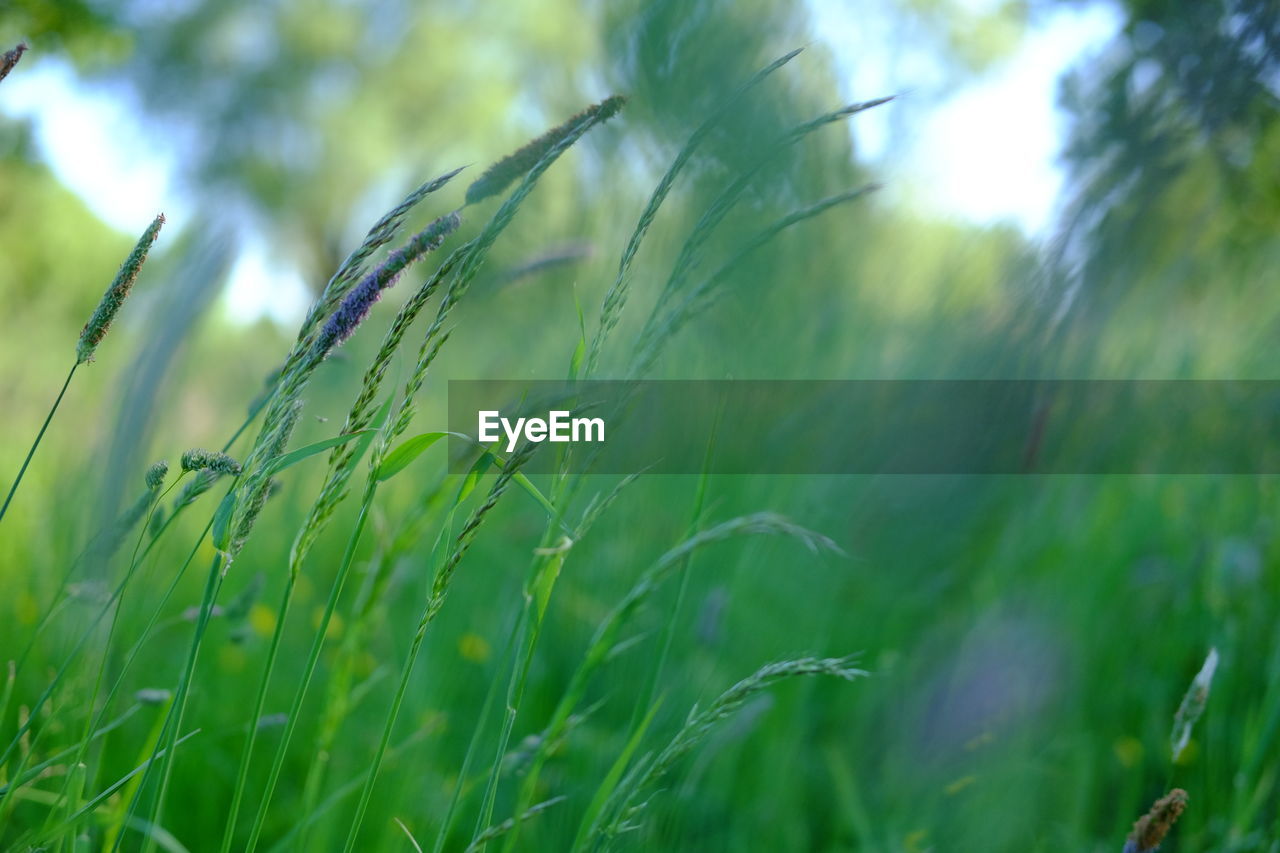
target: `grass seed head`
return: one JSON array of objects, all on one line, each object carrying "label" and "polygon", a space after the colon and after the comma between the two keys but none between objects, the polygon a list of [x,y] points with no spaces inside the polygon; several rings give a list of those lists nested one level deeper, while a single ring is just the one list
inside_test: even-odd
[{"label": "grass seed head", "polygon": [[326,322],[318,336],[315,346],[317,355],[322,357],[352,335],[384,291],[394,285],[404,270],[425,254],[439,247],[447,236],[457,229],[461,221],[458,213],[454,212],[438,218],[409,240],[407,244],[390,254],[384,263],[371,272],[354,287]]},{"label": "grass seed head", "polygon": [[1181,789],[1173,789],[1166,795],[1156,801],[1148,813],[1136,821],[1125,845],[1124,853],[1148,853],[1157,849],[1175,822],[1185,809],[1188,801],[1187,792]]},{"label": "grass seed head", "polygon": [[198,449],[189,449],[181,455],[181,467],[184,472],[201,471],[208,470],[218,474],[229,474],[237,477],[241,472],[241,466],[235,459],[225,453]]},{"label": "grass seed head", "polygon": [[467,205],[475,204],[500,193],[516,180],[532,169],[544,156],[584,121],[593,118],[600,122],[606,121],[617,113],[625,102],[625,97],[615,95],[582,111],[563,123],[546,132],[490,166],[481,176],[468,187],[465,200]]},{"label": "grass seed head", "polygon": [[161,460],[152,464],[148,469],[145,475],[145,482],[148,489],[154,491],[160,488],[163,484],[168,472],[169,468],[167,461]]},{"label": "grass seed head", "polygon": [[152,245],[165,221],[164,214],[159,214],[144,232],[123,264],[82,331],[77,346],[77,364],[81,364],[92,360],[97,347],[108,331],[112,322],[127,298]]},{"label": "grass seed head", "polygon": [[28,50],[28,46],[25,42],[21,42],[16,46],[0,56],[0,80],[4,79],[16,65],[25,51]]},{"label": "grass seed head", "polygon": [[210,469],[203,469],[196,472],[194,477],[187,482],[174,501],[172,511],[176,513],[196,500],[200,496],[209,490],[222,474]]},{"label": "grass seed head", "polygon": [[1216,649],[1211,649],[1202,667],[1194,678],[1176,711],[1171,736],[1171,756],[1173,761],[1177,761],[1189,742],[1193,728],[1204,713],[1219,659]]},{"label": "grass seed head", "polygon": [[[245,486],[244,499],[235,523],[230,552],[233,557],[243,548],[264,505],[272,492],[273,485],[277,481],[269,474],[269,467],[251,473]],[[283,455],[298,421],[303,406],[302,401],[295,401],[279,422],[269,439],[270,443],[265,458],[268,464]]]}]

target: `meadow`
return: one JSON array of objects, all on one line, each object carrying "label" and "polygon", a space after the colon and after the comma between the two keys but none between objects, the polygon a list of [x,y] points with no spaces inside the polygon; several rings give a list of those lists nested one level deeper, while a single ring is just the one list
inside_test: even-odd
[{"label": "meadow", "polygon": [[[6,320],[0,458],[0,740],[0,846],[15,850],[524,850],[1119,851],[1280,851],[1280,636],[1275,477],[1184,475],[608,475],[584,473],[546,445],[496,443],[459,474],[445,460],[445,381],[460,378],[946,378],[1123,375],[1142,351],[1147,374],[1210,377],[1226,362],[1248,373],[1261,357],[1232,306],[1255,290],[1213,301],[1196,333],[1172,345],[1146,297],[1085,308],[1062,324],[1054,301],[1034,296],[1059,269],[1012,233],[908,221],[879,195],[880,179],[849,163],[839,129],[890,102],[885,96],[838,106],[790,75],[809,57],[795,50],[718,82],[714,108],[672,130],[673,144],[646,147],[629,136],[662,103],[643,90],[601,99],[505,155],[431,164],[338,252],[297,329],[164,324],[162,294],[205,262],[161,215],[129,246],[107,240],[74,274],[94,280],[79,336],[27,335]],[[586,257],[548,253],[554,226],[569,221],[592,236]],[[556,474],[523,474],[533,452],[557,458]],[[174,360],[167,378],[154,378],[155,346]],[[1202,358],[1203,339],[1226,342]]]}]

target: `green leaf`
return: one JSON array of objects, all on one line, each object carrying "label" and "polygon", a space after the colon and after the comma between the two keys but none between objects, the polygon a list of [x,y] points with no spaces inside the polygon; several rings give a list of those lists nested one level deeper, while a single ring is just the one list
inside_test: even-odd
[{"label": "green leaf", "polygon": [[642,739],[662,703],[661,697],[652,704],[648,712],[632,734],[627,743],[602,781],[580,824],[579,831],[572,848],[575,851],[583,849],[596,832],[600,821],[604,816],[606,806],[616,790],[623,775]]},{"label": "green leaf", "polygon": [[271,476],[314,455],[364,436],[370,437],[377,432],[377,428],[367,428],[355,432],[337,436],[310,444],[280,456],[271,462],[265,475]]},{"label": "green leaf", "polygon": [[[94,811],[101,805],[110,799],[112,795],[140,773],[144,772],[153,761],[165,754],[162,749],[156,756],[151,757],[109,786],[85,804],[72,815],[42,834],[40,838],[48,838],[55,837],[64,827],[75,824],[79,819]],[[201,732],[201,729],[195,729],[175,740],[174,747],[184,743]]]},{"label": "green leaf", "polygon": [[513,480],[527,491],[547,512],[553,518],[557,516],[557,512],[554,505],[529,479],[526,475],[521,472],[516,472],[513,476]]},{"label": "green leaf", "polygon": [[491,453],[485,452],[479,456],[465,477],[455,500],[455,506],[461,504],[475,488],[481,476],[496,459]]},{"label": "green leaf", "polygon": [[[518,484],[538,502],[552,518],[557,518],[557,512],[553,503],[536,486],[524,473],[517,471],[512,476],[512,480]],[[492,451],[485,451],[481,456],[490,456],[495,464],[505,469],[507,465],[507,461]],[[566,534],[569,528],[565,527]]]},{"label": "green leaf", "polygon": [[388,454],[380,466],[376,475],[378,481],[385,481],[396,475],[411,463],[420,455],[441,439],[451,435],[462,438],[468,438],[460,434],[447,431],[424,432],[406,440]]},{"label": "green leaf", "polygon": [[569,374],[569,379],[578,379],[587,350],[587,339],[585,318],[580,299],[575,287],[574,294],[574,299],[580,327],[580,336],[571,358]]},{"label": "green leaf", "polygon": [[[408,439],[388,455],[378,470],[377,480],[383,481],[397,474],[430,447],[446,436],[452,436],[476,444],[473,438],[464,434],[450,431],[436,431],[421,434]],[[480,478],[492,464],[505,469],[507,461],[492,450],[483,449],[473,465],[466,475],[455,500],[455,505],[462,503],[474,489]],[[554,505],[523,472],[515,472],[511,479],[518,484],[542,506],[552,518],[557,518],[557,512]],[[561,524],[567,534],[569,529]]]}]

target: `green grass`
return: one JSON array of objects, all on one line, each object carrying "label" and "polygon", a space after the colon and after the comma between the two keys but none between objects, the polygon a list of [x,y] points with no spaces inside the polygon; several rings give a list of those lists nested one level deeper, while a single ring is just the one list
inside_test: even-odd
[{"label": "green grass", "polygon": [[[1273,529],[1278,500],[1269,478],[1149,477],[610,477],[574,474],[563,458],[553,475],[524,476],[529,448],[449,474],[439,438],[441,382],[482,356],[563,376],[647,375],[698,350],[686,335],[732,284],[759,279],[777,291],[776,256],[799,282],[833,242],[822,223],[868,199],[840,185],[760,216],[756,192],[823,128],[882,102],[862,103],[782,126],[736,174],[694,169],[703,142],[793,58],[790,53],[745,82],[679,148],[603,281],[600,312],[495,311],[484,275],[557,160],[618,110],[613,99],[578,115],[472,182],[454,244],[418,260],[425,272],[374,349],[368,328],[331,353],[330,318],[344,316],[411,219],[448,215],[455,171],[423,184],[375,224],[327,282],[256,404],[246,392],[216,412],[217,445],[198,435],[161,451],[171,461],[200,439],[233,455],[242,470],[216,480],[187,472],[145,495],[122,540],[115,527],[87,536],[75,503],[93,492],[49,475],[23,490],[1,525],[0,657],[13,660],[0,695],[0,844],[16,849],[849,850],[1120,850],[1131,823],[1171,787],[1186,789],[1190,804],[1171,835],[1170,849],[1273,850],[1280,827],[1276,793],[1280,730],[1280,627],[1270,593],[1280,588]],[[1202,715],[1176,761],[1169,744],[1181,698],[1212,646],[1222,658]],[[852,369],[834,356],[800,366],[816,376]],[[48,439],[68,453],[74,440],[47,419]],[[195,482],[210,491],[189,501],[172,497]],[[792,295],[798,311],[819,313],[827,306]],[[485,215],[488,195],[516,186]],[[713,188],[685,188],[686,169]],[[127,542],[115,552],[83,543]],[[31,472],[62,456],[45,451]]]}]

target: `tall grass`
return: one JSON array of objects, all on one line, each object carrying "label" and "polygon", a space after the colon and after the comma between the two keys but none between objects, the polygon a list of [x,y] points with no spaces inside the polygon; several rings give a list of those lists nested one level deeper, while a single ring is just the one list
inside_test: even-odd
[{"label": "tall grass", "polygon": [[[0,522],[4,518],[23,478],[63,399],[78,368],[83,364],[92,361],[97,349],[129,295],[151,248],[165,220],[161,213],[144,232],[108,287],[95,310],[86,323],[77,343],[75,359],[17,474],[0,509]],[[21,49],[15,49],[18,54],[11,59],[6,53],[0,80],[7,73],[21,54]]]},{"label": "tall grass", "polygon": [[[408,217],[460,173],[455,169],[421,185],[376,223],[328,281],[309,310],[288,355],[221,451],[184,451],[178,478],[164,490],[162,465],[147,472],[147,491],[106,536],[117,542],[135,528],[133,550],[110,595],[84,629],[42,695],[23,707],[21,722],[0,758],[8,780],[0,797],[1,814],[62,759],[70,763],[57,795],[48,800],[45,819],[20,833],[17,843],[72,848],[87,834],[98,847],[122,849],[140,832],[142,850],[180,844],[164,827],[183,746],[201,733],[184,727],[212,624],[222,611],[221,590],[251,538],[273,486],[289,467],[328,451],[322,486],[294,538],[253,703],[242,709],[244,739],[227,798],[220,850],[255,850],[263,841],[306,702],[381,486],[443,434],[434,432],[399,445],[416,417],[415,401],[452,330],[448,326],[491,250],[548,169],[589,130],[617,115],[625,100],[615,96],[585,110],[492,165],[467,188],[463,208],[438,217],[376,264],[375,255],[396,238]],[[485,451],[469,474],[432,490],[454,498],[410,527],[437,524],[428,588],[365,772],[321,801],[326,765],[313,757],[303,790],[304,811],[289,836],[306,840],[313,822],[340,798],[356,794],[343,849],[356,850],[383,763],[395,753],[394,734],[429,629],[444,608],[454,577],[511,484],[535,498],[549,517],[525,580],[503,691],[496,676],[489,697],[505,699],[484,784],[474,789],[476,824],[465,846],[476,851],[501,838],[513,850],[525,824],[566,798],[538,798],[540,772],[552,758],[550,749],[571,733],[590,676],[605,664],[629,615],[698,548],[742,534],[783,534],[815,548],[832,548],[830,541],[765,512],[702,528],[701,497],[689,538],[655,563],[601,625],[532,755],[530,770],[513,793],[510,816],[496,817],[509,746],[558,576],[569,554],[627,485],[593,499],[573,524],[566,520],[584,479],[569,475],[564,458],[547,496],[519,471],[534,447],[526,444],[505,460]],[[402,304],[371,361],[340,429],[333,437],[290,451],[312,377],[334,350],[355,334],[380,296],[463,225],[462,213],[514,186],[479,232],[454,249]],[[132,667],[163,621],[163,613],[189,566],[203,550],[209,554],[200,602],[191,612],[190,634],[173,689],[147,695],[160,711],[132,769],[100,788],[108,750],[92,751],[147,705],[135,703],[122,716],[106,721]],[[360,500],[265,773],[256,778],[254,759],[293,601],[316,545],[348,494],[349,483],[366,454],[369,461]],[[691,135],[654,191],[624,251],[591,340],[582,329],[570,377],[592,374],[627,303],[632,264],[664,201],[700,143],[751,91],[800,52],[796,50],[765,67],[724,100],[722,107]],[[136,636],[122,637],[119,616],[127,592],[157,548],[187,527],[180,522],[219,481],[228,486]],[[6,499],[3,516],[78,366],[90,360],[123,303],[164,220],[159,216],[131,252],[81,336],[73,366]],[[57,735],[44,712],[109,614],[108,626],[80,724]],[[619,759],[584,818],[580,843],[616,829],[610,797],[632,812],[630,789],[647,786],[649,777]],[[387,589],[385,567],[369,577],[349,619],[357,629],[344,646],[333,684],[348,685],[371,619]],[[742,702],[740,697],[780,678],[833,667],[805,659],[768,668],[712,706],[713,717],[689,717],[699,733]],[[403,387],[384,395],[383,380],[422,311],[439,294],[439,302]],[[723,218],[712,211],[698,224],[659,301],[664,310],[677,311],[691,254]],[[344,689],[326,691],[318,751],[332,750],[350,705]],[[436,850],[448,847],[469,790],[461,777],[436,837]],[[656,763],[641,761],[653,774],[669,769],[697,735],[680,735]],[[813,129],[866,107],[861,104],[790,132],[779,145],[795,143]],[[32,735],[65,738],[60,750],[37,762]],[[484,741],[484,714],[477,722],[463,773],[470,771]],[[227,453],[254,421],[260,421],[256,440],[235,459]],[[74,566],[66,574],[31,643],[57,612]],[[751,180],[744,173],[717,205],[726,210]],[[474,497],[489,467],[495,475],[482,500]],[[811,214],[802,213],[766,232],[759,242]],[[254,804],[246,834],[239,833],[241,811]],[[637,744],[650,716],[627,737]],[[5,688],[4,710],[12,701],[13,674]],[[707,294],[694,290],[683,298],[702,301]],[[163,498],[181,488],[170,509]],[[106,562],[114,548],[94,550]]]},{"label": "tall grass", "polygon": [[[405,239],[406,224],[457,186],[458,168],[420,184],[374,224],[323,285],[264,392],[218,451],[168,449],[180,468],[168,486],[159,466],[144,475],[145,491],[64,570],[0,692],[0,840],[19,849],[284,849],[599,850],[669,841],[650,819],[674,793],[660,788],[699,752],[750,736],[753,709],[791,680],[861,681],[877,666],[809,650],[757,657],[736,673],[756,671],[685,710],[681,677],[719,653],[676,643],[689,622],[713,623],[707,607],[693,613],[693,589],[729,574],[716,556],[744,547],[846,560],[833,540],[774,511],[724,506],[708,473],[680,485],[679,534],[645,532],[641,548],[585,549],[628,521],[621,509],[637,476],[604,491],[583,470],[584,459],[562,455],[542,483],[525,474],[534,444],[504,457],[484,447],[467,473],[443,474],[416,459],[443,442],[442,428],[414,434],[420,400],[450,343],[524,333],[496,326],[485,313],[462,311],[493,252],[551,168],[589,132],[626,111],[616,96],[584,110],[493,164]],[[757,158],[721,180],[678,238],[671,266],[654,274],[653,305],[628,344],[618,346],[645,242],[703,144],[800,53],[794,50],[730,90],[675,153],[632,228],[594,318],[563,341],[570,379],[599,376],[607,367],[632,380],[649,375],[688,324],[722,297],[733,274],[778,236],[866,197],[876,186],[838,187],[762,222],[745,203],[760,180],[814,134],[888,100],[855,103],[785,128],[765,141]],[[410,275],[418,275],[362,370],[344,418],[324,438],[298,446],[316,377],[332,361],[359,353],[377,300]],[[158,218],[139,241],[82,334],[72,368],[0,510],[2,520],[78,366],[90,360],[138,274],[164,219]],[[224,603],[224,591],[263,543],[266,527],[284,544],[274,603]],[[499,624],[498,655],[472,650],[467,666],[433,653],[443,622]],[[1216,651],[1176,714],[1170,765],[1186,753],[1217,662]],[[1148,850],[1165,837],[1187,801],[1175,788],[1136,826],[1126,850]],[[93,561],[110,583],[64,644],[55,635],[62,615],[79,612],[71,590]],[[277,487],[307,484],[294,468],[321,468],[296,525],[281,530],[267,503]],[[208,672],[211,657],[240,656],[243,692],[224,702]],[[865,795],[846,763],[835,762],[829,787],[853,815],[866,814]],[[219,632],[233,608],[266,640],[256,657],[235,648]],[[649,654],[619,677],[637,684],[628,709],[600,682],[639,647]],[[858,819],[863,849],[909,849],[898,826],[883,830]],[[425,711],[477,679],[476,702],[441,723]],[[175,666],[145,673],[152,689],[125,696],[145,661],[159,657]],[[194,606],[179,610],[191,565],[206,565]],[[484,571],[496,578],[483,602],[465,595],[467,580]],[[520,542],[511,571],[489,546],[499,535]],[[518,499],[540,514],[532,526],[507,522]],[[596,587],[585,556],[603,553],[611,573]],[[584,642],[552,618],[561,612],[593,629]],[[1267,780],[1262,752],[1254,752],[1246,777],[1261,787]],[[720,240],[731,213],[751,223],[742,237]],[[826,590],[798,583],[798,596],[817,611]],[[544,678],[538,665],[552,652],[571,662]],[[637,624],[666,600],[654,637]],[[782,743],[822,739],[818,723]],[[581,567],[585,577],[567,594],[561,577]],[[386,494],[417,496],[407,516]],[[415,813],[393,815],[411,786]],[[1258,727],[1276,731],[1280,699]],[[770,576],[760,581],[768,596],[788,585]],[[752,637],[742,637],[738,655],[755,655]],[[607,581],[622,583],[616,600],[606,600]],[[194,824],[209,830],[197,836],[173,830]],[[18,61],[6,53],[0,79]],[[198,824],[184,813],[209,811]]]}]

